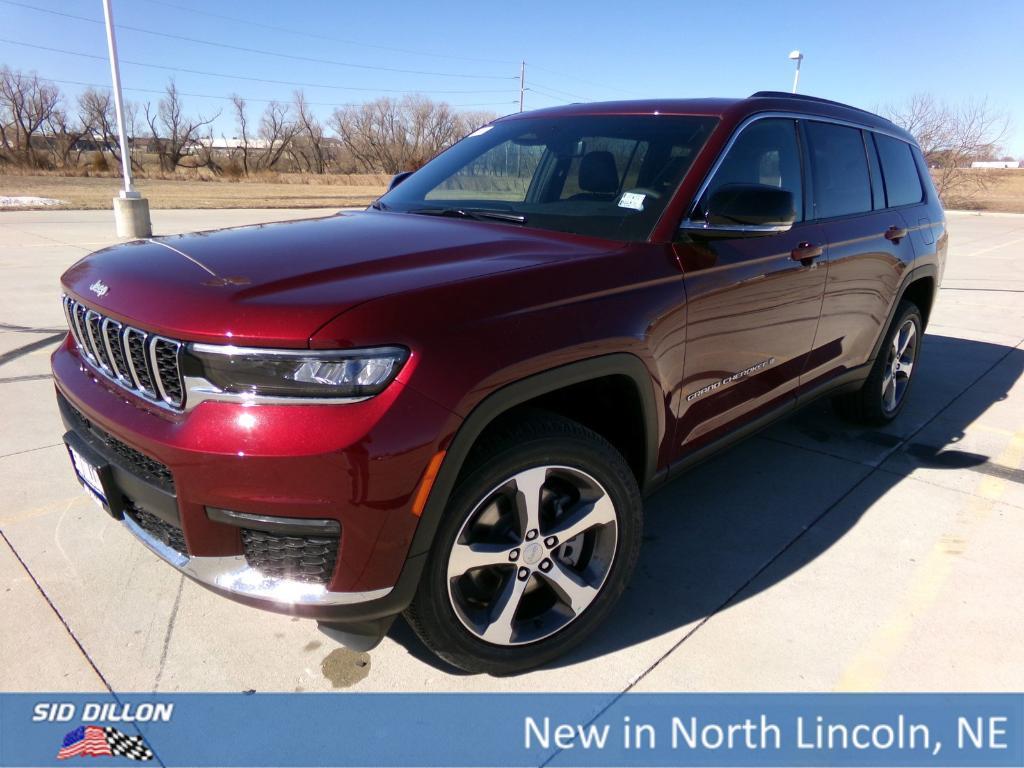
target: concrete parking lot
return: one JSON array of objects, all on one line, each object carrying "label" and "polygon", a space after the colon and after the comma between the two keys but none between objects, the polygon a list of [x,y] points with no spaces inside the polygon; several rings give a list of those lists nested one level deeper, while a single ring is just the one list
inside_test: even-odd
[{"label": "concrete parking lot", "polygon": [[[114,241],[110,211],[0,212],[0,579],[4,608],[0,629],[0,690],[240,691],[384,690],[389,691],[488,690],[597,691],[804,690],[1023,690],[1024,677],[1024,215],[950,213],[950,261],[907,409],[890,428],[855,431],[836,420],[827,403],[819,403],[681,477],[648,500],[645,546],[634,582],[608,624],[571,656],[544,670],[509,678],[462,675],[432,659],[400,620],[380,647],[366,655],[340,648],[305,621],[260,612],[222,600],[178,575],[87,500],[69,468],[48,370],[48,356],[63,330],[57,276],[81,255]],[[154,226],[159,234],[314,215],[328,211],[178,211],[154,211]]]}]

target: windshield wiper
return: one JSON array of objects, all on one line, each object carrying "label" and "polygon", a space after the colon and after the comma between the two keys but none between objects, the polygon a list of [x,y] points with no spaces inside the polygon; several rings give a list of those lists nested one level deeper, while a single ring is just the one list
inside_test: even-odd
[{"label": "windshield wiper", "polygon": [[527,220],[525,215],[486,209],[454,208],[419,208],[408,210],[409,213],[425,215],[444,216],[467,218],[478,220],[492,220],[520,224],[525,224]]}]

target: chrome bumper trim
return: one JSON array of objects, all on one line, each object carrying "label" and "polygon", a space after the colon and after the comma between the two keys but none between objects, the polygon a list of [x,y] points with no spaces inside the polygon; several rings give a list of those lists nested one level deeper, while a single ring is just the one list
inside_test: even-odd
[{"label": "chrome bumper trim", "polygon": [[212,557],[188,556],[178,552],[151,536],[126,514],[124,521],[126,527],[152,551],[175,568],[201,583],[242,596],[274,603],[305,605],[343,605],[367,602],[383,598],[392,591],[393,587],[361,592],[330,592],[325,586],[283,579],[268,578],[249,566],[242,555]]}]

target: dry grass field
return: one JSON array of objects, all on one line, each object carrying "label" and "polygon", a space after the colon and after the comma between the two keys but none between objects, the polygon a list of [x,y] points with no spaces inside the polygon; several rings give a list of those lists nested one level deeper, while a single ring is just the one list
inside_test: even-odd
[{"label": "dry grass field", "polygon": [[1024,169],[973,169],[970,173],[980,175],[987,188],[967,197],[950,196],[946,203],[946,208],[959,209],[1024,213]]},{"label": "dry grass field", "polygon": [[[149,199],[152,209],[283,208],[309,208],[365,206],[385,191],[388,177],[373,175],[303,176],[299,174],[282,175],[272,179],[234,182],[209,179],[138,179],[134,186]],[[46,209],[112,209],[112,199],[120,190],[120,179],[115,177],[70,177],[54,175],[0,175],[0,196],[30,196],[62,200],[63,204]]]},{"label": "dry grass field", "polygon": [[[388,176],[366,174],[344,175],[272,174],[259,179],[240,181],[228,181],[210,177],[186,178],[145,178],[137,181],[136,186],[148,198],[152,209],[199,208],[267,208],[344,207],[365,206],[385,191]],[[111,198],[118,193],[119,180],[116,176],[102,177],[70,177],[50,174],[38,175],[0,175],[0,196],[34,196],[65,201],[60,205],[47,208],[84,209],[108,209],[112,207]],[[987,188],[965,196],[951,196],[946,202],[946,208],[1024,213],[1024,169],[1016,170],[976,170],[971,172],[984,175]]]}]

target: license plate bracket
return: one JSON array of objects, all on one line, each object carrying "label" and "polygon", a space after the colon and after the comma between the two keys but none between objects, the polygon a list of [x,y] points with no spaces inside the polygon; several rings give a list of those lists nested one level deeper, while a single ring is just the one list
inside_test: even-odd
[{"label": "license plate bracket", "polygon": [[123,519],[124,505],[122,494],[116,483],[112,469],[109,463],[83,439],[73,432],[69,432],[63,437],[75,475],[86,492],[95,501],[109,514],[117,520]]}]

